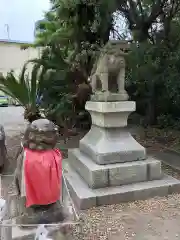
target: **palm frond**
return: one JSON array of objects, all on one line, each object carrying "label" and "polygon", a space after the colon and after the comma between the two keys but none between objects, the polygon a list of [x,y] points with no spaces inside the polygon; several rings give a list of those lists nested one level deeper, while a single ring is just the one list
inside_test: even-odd
[{"label": "palm frond", "polygon": [[28,101],[27,96],[27,91],[26,87],[17,80],[12,72],[9,72],[6,77],[6,78],[4,77],[0,78],[0,89],[10,96],[14,98],[23,105],[26,105]]},{"label": "palm frond", "polygon": [[[27,64],[29,64],[29,62],[27,62],[24,66],[19,77],[20,78],[16,78],[14,74],[11,72],[8,73],[6,77],[1,76],[0,79],[0,90],[1,90],[9,96],[18,101],[25,108],[27,107],[36,110],[36,99],[37,95],[40,91],[39,87],[40,88],[43,88],[43,76],[41,76],[41,71],[40,64],[34,64],[32,69],[31,74],[28,74],[27,69]],[[43,75],[45,74],[45,70],[43,70]]]},{"label": "palm frond", "polygon": [[38,75],[39,67],[38,65],[34,65],[33,70],[32,68],[31,79],[31,86],[30,97],[31,105],[34,107],[36,107],[36,101],[38,86]]}]

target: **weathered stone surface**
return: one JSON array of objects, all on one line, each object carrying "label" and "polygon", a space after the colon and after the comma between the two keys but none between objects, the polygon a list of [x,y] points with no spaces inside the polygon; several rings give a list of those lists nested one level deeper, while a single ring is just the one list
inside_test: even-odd
[{"label": "weathered stone surface", "polygon": [[79,147],[80,151],[84,153],[97,163],[102,165],[107,164],[125,162],[130,161],[134,161],[146,159],[146,149],[142,146],[132,137],[127,128],[127,121],[129,114],[135,110],[135,102],[90,102],[90,101],[86,103],[86,109],[90,112],[92,119],[92,126],[90,130],[80,141]]},{"label": "weathered stone surface", "polygon": [[0,126],[0,173],[3,169],[4,165],[7,160],[7,151],[5,143],[5,133],[4,128],[1,124]]},{"label": "weathered stone surface", "polygon": [[148,180],[153,180],[160,179],[162,176],[161,165],[161,161],[158,160],[151,157],[150,156],[147,160],[148,166]]},{"label": "weathered stone surface", "polygon": [[85,107],[87,111],[91,114],[92,122],[92,124],[101,127],[112,128],[116,128],[117,131],[117,127],[126,127],[127,125],[127,121],[129,114],[135,111],[136,107],[136,106],[135,102],[131,101],[117,102],[97,102],[87,101]]},{"label": "weathered stone surface", "polygon": [[59,134],[58,133],[58,127],[52,122],[47,119],[39,119],[37,120],[32,122],[27,128],[24,135],[23,140],[22,142],[23,146],[27,147],[33,150],[40,150],[53,149],[55,146],[57,142]]},{"label": "weathered stone surface", "polygon": [[88,155],[92,160],[99,164],[105,164],[116,163],[141,160],[146,159],[146,152],[145,148],[138,143],[131,135],[127,130],[128,129],[124,129],[110,128],[111,129],[96,127],[98,126],[92,126],[90,131],[86,134],[84,138],[80,140],[79,148],[83,153]]},{"label": "weathered stone surface", "polygon": [[[82,209],[86,209],[97,206],[96,205],[96,196],[93,192],[93,190],[89,188],[79,175],[74,171],[71,168],[66,161],[63,162],[63,166],[65,170],[65,175],[67,182],[69,190],[70,190],[71,196],[77,208]],[[75,181],[73,185],[70,184],[74,181]]]},{"label": "weathered stone surface", "polygon": [[25,202],[25,198],[21,198],[21,197],[15,194],[12,194],[8,196],[8,202],[7,200],[8,210],[7,208],[8,216],[9,218],[13,218],[23,214],[25,212],[26,212]]},{"label": "weathered stone surface", "polygon": [[102,165],[97,164],[93,161],[87,156],[82,153],[79,149],[70,149],[68,152],[68,159],[64,160],[70,164],[73,168],[83,179],[87,183],[89,187],[93,189],[106,187],[111,186],[115,186],[132,183],[144,181],[159,179],[162,177],[161,172],[161,162],[153,158],[141,161],[137,161],[122,163]]},{"label": "weathered stone surface", "polygon": [[104,92],[106,93],[98,92],[94,94],[91,97],[91,101],[98,102],[114,102],[123,101],[127,101],[128,97],[126,92],[120,94],[116,93]]},{"label": "weathered stone surface", "polygon": [[80,152],[79,149],[70,149],[68,152],[68,159],[65,160],[66,162],[67,160],[80,175],[89,186],[89,187],[94,188],[99,188],[108,186],[108,167],[102,165],[98,165],[85,155]]},{"label": "weathered stone surface", "polygon": [[17,158],[17,163],[14,175],[15,180],[14,178],[16,189],[17,195],[22,196],[24,196],[23,185],[22,173],[23,169],[24,153],[23,148],[21,148],[21,152],[19,152],[19,154]]},{"label": "weathered stone surface", "polygon": [[71,192],[72,197],[76,204],[79,209],[86,209],[97,206],[109,204],[116,204],[116,203],[132,201],[137,200],[144,200],[156,196],[165,196],[174,192],[180,192],[180,181],[169,176],[165,176],[159,180],[149,181],[131,184],[121,186],[117,187],[110,187],[98,189],[90,189],[78,174],[66,165],[66,173],[65,173],[69,188]]},{"label": "weathered stone surface", "polygon": [[131,163],[113,164],[113,167],[110,167],[109,172],[109,186],[117,186],[134,183],[144,181],[148,180],[147,179],[147,163],[144,161],[136,161],[138,162]]},{"label": "weathered stone surface", "polygon": [[[26,208],[26,210],[22,215],[17,217],[16,219],[16,223],[21,224],[45,224],[49,223],[62,222],[66,217],[65,213],[64,213],[62,205],[61,206],[60,202],[56,202],[55,204],[52,204],[48,206],[40,206],[36,208]],[[43,208],[45,209],[42,209]]]},{"label": "weathered stone surface", "polygon": [[[12,240],[12,227],[10,226],[0,226],[1,235],[0,236],[1,238],[0,239],[3,240]],[[11,220],[5,220],[1,223],[4,224],[11,224]]]}]

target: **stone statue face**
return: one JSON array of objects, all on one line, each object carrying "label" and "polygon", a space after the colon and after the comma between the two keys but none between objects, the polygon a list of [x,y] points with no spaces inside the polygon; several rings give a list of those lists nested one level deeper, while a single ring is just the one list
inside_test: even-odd
[{"label": "stone statue face", "polygon": [[116,71],[124,67],[125,67],[125,61],[123,56],[121,56],[109,55],[108,58],[108,66],[111,72],[112,71]]},{"label": "stone statue face", "polygon": [[109,58],[109,63],[112,65],[116,64],[116,57],[114,55],[110,55]]}]

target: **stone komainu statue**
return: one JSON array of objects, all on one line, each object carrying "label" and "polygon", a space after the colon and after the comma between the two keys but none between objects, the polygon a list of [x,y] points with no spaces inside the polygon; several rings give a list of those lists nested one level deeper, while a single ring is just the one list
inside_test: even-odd
[{"label": "stone komainu statue", "polygon": [[[49,154],[49,150],[50,151],[56,152],[57,148],[56,147],[59,135],[58,128],[55,124],[47,119],[39,119],[32,122],[27,128],[25,132],[24,136],[22,140],[22,147],[17,159],[17,166],[15,172],[15,185],[17,193],[19,205],[20,210],[17,215],[16,222],[20,224],[30,224],[49,223],[63,221],[66,215],[63,211],[62,205],[60,201],[60,195],[59,190],[61,187],[61,173],[56,172],[56,166],[61,172],[61,156],[58,155],[59,162],[54,160],[56,156],[55,153]],[[46,204],[44,203],[39,205],[33,202],[31,205],[27,206],[27,191],[28,183],[25,181],[28,179],[32,190],[36,193],[39,191],[39,187],[37,188],[38,182],[34,182],[33,179],[35,176],[42,172],[39,176],[39,179],[44,180],[44,185],[50,186],[52,182],[52,179],[56,179],[55,185],[56,196],[58,196],[55,201],[54,194],[54,190],[45,193],[44,195],[54,199],[53,202]],[[36,153],[36,156],[33,154],[28,158],[26,154],[30,154],[30,152]],[[30,161],[31,156],[32,157],[36,158],[32,161]],[[44,202],[43,196],[41,197],[42,202]],[[48,175],[44,174],[43,175],[43,170]],[[25,169],[25,160],[26,162],[26,172]],[[37,197],[35,193],[33,197]],[[33,174],[29,171],[32,170]],[[49,155],[49,160],[48,157],[44,158]],[[40,197],[38,195],[37,199]],[[52,176],[51,174],[55,174]]]},{"label": "stone komainu statue", "polygon": [[[43,150],[53,149],[56,145],[58,140],[59,135],[57,126],[52,122],[46,119],[40,119],[33,122],[29,125],[25,131],[24,136],[22,140],[22,146],[29,149],[34,150],[42,151]],[[24,190],[24,181],[22,181],[23,165],[24,157],[24,153],[23,149],[21,149],[22,151],[19,155],[17,159],[17,167],[15,173],[15,181],[18,194],[22,196],[22,197],[25,195]]]},{"label": "stone komainu statue", "polygon": [[125,81],[125,55],[127,55],[127,51],[129,48],[129,44],[125,41],[109,41],[104,47],[100,55],[93,68],[90,79],[91,84],[93,93],[92,98],[92,100],[97,101],[124,101],[128,99],[128,96],[126,92],[124,87]]}]

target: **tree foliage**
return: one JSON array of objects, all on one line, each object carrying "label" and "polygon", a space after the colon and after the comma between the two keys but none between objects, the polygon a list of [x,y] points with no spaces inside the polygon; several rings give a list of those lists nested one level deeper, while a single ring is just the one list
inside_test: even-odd
[{"label": "tree foliage", "polygon": [[165,40],[169,40],[169,34],[171,27],[171,21],[179,14],[180,8],[180,0],[126,0],[121,2],[120,3],[118,8],[125,18],[126,18],[129,28],[132,32],[134,39],[140,42],[150,40],[153,44],[155,40],[153,35],[160,30]]},{"label": "tree foliage", "polygon": [[100,1],[91,0],[87,1],[83,0],[67,0],[69,1],[61,0],[57,0],[55,1],[51,1],[51,7],[50,11],[46,13],[45,18],[37,23],[36,30],[36,44],[42,46],[55,46],[61,49],[63,56],[66,60],[71,66],[73,70],[75,69],[83,72],[84,77],[87,78],[90,72],[97,52],[102,45],[106,43],[109,39],[110,32],[113,28],[113,16],[112,18],[113,8],[114,4],[107,0],[98,0]]},{"label": "tree foliage", "polygon": [[132,51],[128,58],[128,62],[127,81],[131,97],[137,101],[139,114],[146,116],[146,122],[149,124],[172,125],[172,121],[176,124],[180,117],[179,113],[180,99],[180,91],[179,78],[180,72],[179,68],[180,60],[180,48],[179,35],[177,31],[178,22],[172,22],[171,24],[173,25],[169,34],[171,36],[170,40],[167,45],[163,37],[156,42],[156,45],[149,42],[145,42],[140,44],[134,44],[132,47]]},{"label": "tree foliage", "polygon": [[[131,52],[127,59],[127,87],[131,98],[137,102],[138,112],[146,116],[146,121],[150,124],[162,123],[164,118],[176,120],[179,119],[180,93],[179,85],[180,43],[179,31],[180,27],[180,0],[87,0],[51,0],[51,7],[42,20],[38,21],[36,25],[36,39],[34,47],[42,47],[42,54],[41,58],[32,60],[36,67],[42,70],[43,87],[40,88],[43,95],[43,106],[46,110],[46,114],[52,118],[58,115],[58,119],[69,119],[70,117],[74,119],[78,109],[82,110],[91,92],[90,86],[88,85],[87,80],[91,72],[94,63],[102,47],[106,44],[109,39],[110,35],[125,39],[130,37],[132,41]],[[121,16],[120,21],[124,22],[130,34],[123,33],[115,26],[116,20],[116,16]],[[14,93],[14,95],[17,99],[18,93]],[[28,46],[21,46],[24,48]]]}]

